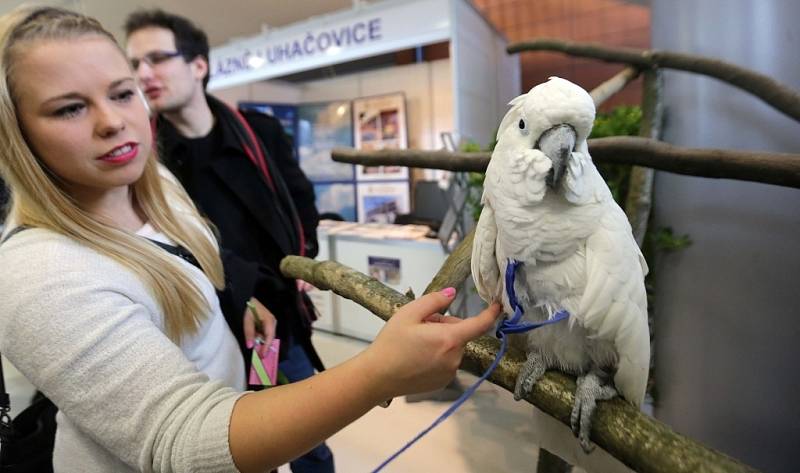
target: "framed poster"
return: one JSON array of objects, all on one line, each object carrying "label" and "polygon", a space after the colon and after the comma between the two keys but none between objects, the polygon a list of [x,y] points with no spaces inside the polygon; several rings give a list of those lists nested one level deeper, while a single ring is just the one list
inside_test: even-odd
[{"label": "framed poster", "polygon": [[352,181],[342,183],[315,183],[314,188],[316,199],[316,206],[320,215],[329,218],[335,216],[326,214],[335,214],[341,217],[346,221],[356,222],[356,198],[355,185]]},{"label": "framed poster", "polygon": [[[405,97],[403,92],[385,95],[357,99],[353,101],[353,116],[354,144],[355,148],[365,150],[396,149],[406,149],[408,144],[406,118]],[[367,180],[408,179],[408,168],[403,166],[377,166],[369,167],[356,165],[356,180]]]},{"label": "framed poster", "polygon": [[357,184],[358,206],[358,221],[364,223],[393,223],[397,215],[408,213],[410,205],[409,198],[409,185],[407,181],[399,182],[363,182]]},{"label": "framed poster", "polygon": [[337,101],[325,103],[298,105],[298,134],[297,145],[301,168],[309,179],[314,182],[325,181],[352,181],[354,172],[352,164],[334,162],[331,158],[331,150],[335,147],[352,147],[352,122],[350,101]]},{"label": "framed poster", "polygon": [[272,116],[279,120],[286,134],[294,141],[296,141],[297,131],[297,108],[295,105],[283,104],[275,104],[259,102],[239,102],[238,106],[240,110],[244,110],[257,112]]}]

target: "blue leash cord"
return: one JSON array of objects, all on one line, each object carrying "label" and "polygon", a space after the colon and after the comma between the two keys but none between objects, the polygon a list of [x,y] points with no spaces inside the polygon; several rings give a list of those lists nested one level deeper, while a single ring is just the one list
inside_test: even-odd
[{"label": "blue leash cord", "polygon": [[410,441],[374,469],[372,473],[379,472],[429,432],[453,414],[477,389],[482,382],[487,379],[496,368],[507,351],[507,339],[505,335],[526,332],[547,325],[559,322],[569,317],[569,313],[564,310],[559,311],[550,319],[537,323],[525,322],[519,323],[524,311],[519,304],[515,292],[514,285],[516,270],[522,263],[515,260],[509,259],[505,274],[506,290],[510,306],[515,309],[511,320],[503,319],[495,334],[501,341],[501,346],[493,362],[483,375],[471,386],[441,415],[428,427],[419,433]]}]

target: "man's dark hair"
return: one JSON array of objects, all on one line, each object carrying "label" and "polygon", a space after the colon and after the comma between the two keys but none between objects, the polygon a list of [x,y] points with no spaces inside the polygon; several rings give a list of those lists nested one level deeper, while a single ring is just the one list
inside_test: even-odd
[{"label": "man's dark hair", "polygon": [[[169,30],[173,33],[177,50],[182,53],[183,57],[189,62],[199,56],[209,63],[209,45],[206,33],[187,18],[166,12],[160,9],[151,10],[141,10],[131,13],[128,17],[124,26],[127,37],[139,30],[150,27],[157,27]],[[203,87],[207,85],[210,74],[210,63],[209,72],[203,79]]]}]

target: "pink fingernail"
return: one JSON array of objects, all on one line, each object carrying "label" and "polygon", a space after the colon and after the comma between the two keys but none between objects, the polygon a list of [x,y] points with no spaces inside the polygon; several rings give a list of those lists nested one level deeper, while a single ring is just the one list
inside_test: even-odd
[{"label": "pink fingernail", "polygon": [[247,340],[246,342],[246,346],[248,349],[252,349],[254,345],[254,342],[251,340]]},{"label": "pink fingernail", "polygon": [[456,289],[452,287],[449,287],[442,290],[441,293],[442,294],[446,297],[453,297],[456,293]]}]

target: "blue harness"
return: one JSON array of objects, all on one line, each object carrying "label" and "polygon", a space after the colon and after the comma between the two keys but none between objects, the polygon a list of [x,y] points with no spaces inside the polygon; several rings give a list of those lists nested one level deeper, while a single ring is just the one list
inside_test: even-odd
[{"label": "blue harness", "polygon": [[451,406],[428,427],[419,433],[415,437],[377,467],[373,473],[380,471],[430,431],[449,417],[474,393],[482,382],[487,379],[496,368],[507,350],[507,334],[521,333],[559,322],[569,317],[569,313],[565,310],[560,310],[550,319],[538,323],[526,322],[519,322],[525,311],[518,302],[515,292],[514,285],[517,268],[523,263],[509,258],[505,274],[506,292],[510,305],[514,311],[512,319],[504,318],[496,331],[497,338],[501,340],[501,346],[493,362],[484,374],[457,399]]}]

